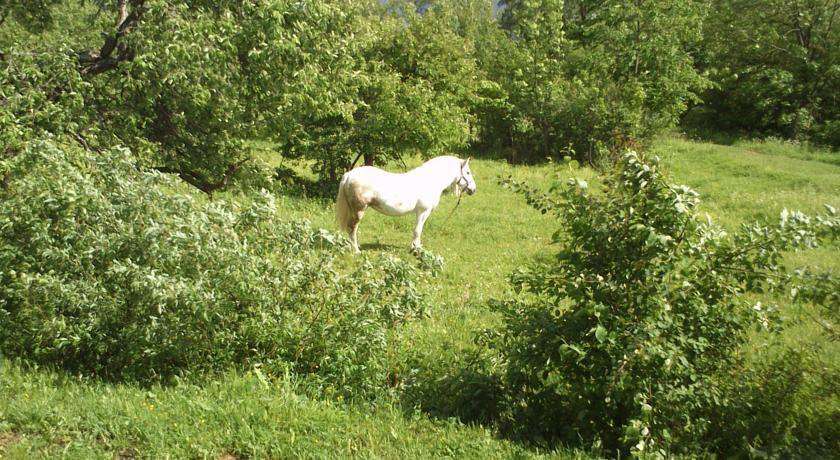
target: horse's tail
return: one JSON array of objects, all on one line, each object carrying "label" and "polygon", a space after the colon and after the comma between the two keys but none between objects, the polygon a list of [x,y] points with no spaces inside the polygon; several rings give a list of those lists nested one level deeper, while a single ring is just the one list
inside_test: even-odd
[{"label": "horse's tail", "polygon": [[340,229],[346,232],[350,232],[353,216],[353,212],[350,206],[350,200],[348,194],[350,193],[349,186],[349,172],[344,174],[339,184],[335,207],[336,213],[336,219]]}]

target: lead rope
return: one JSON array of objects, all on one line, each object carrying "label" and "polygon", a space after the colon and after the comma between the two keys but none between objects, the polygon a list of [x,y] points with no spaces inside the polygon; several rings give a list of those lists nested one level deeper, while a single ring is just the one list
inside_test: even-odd
[{"label": "lead rope", "polygon": [[459,196],[455,206],[453,208],[445,220],[442,225],[446,225],[460,204],[463,195],[462,192]]},{"label": "lead rope", "polygon": [[[454,213],[457,208],[459,207],[461,200],[463,196],[463,192],[464,191],[459,188],[458,197],[456,204],[452,209],[445,220],[444,221],[442,225],[443,226],[448,223],[448,222]],[[459,180],[454,187],[460,187],[460,184],[461,180],[459,179]],[[460,178],[463,179],[463,176]]]}]

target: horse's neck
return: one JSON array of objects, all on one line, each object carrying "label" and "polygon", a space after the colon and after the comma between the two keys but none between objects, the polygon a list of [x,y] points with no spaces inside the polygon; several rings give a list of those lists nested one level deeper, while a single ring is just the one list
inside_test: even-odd
[{"label": "horse's neck", "polygon": [[453,185],[458,179],[460,170],[453,172],[447,167],[443,167],[439,168],[432,168],[428,170],[422,171],[423,181],[429,187],[442,192]]}]

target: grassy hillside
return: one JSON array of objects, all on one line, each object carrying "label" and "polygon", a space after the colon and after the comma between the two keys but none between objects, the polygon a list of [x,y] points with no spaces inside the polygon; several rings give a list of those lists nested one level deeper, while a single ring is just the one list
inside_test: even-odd
[{"label": "grassy hillside", "polygon": [[[5,360],[0,375],[0,457],[27,458],[36,455],[82,458],[122,455],[225,458],[236,457],[317,457],[350,456],[396,458],[439,456],[472,457],[521,457],[539,454],[495,437],[489,430],[431,418],[388,400],[373,408],[347,407],[339,401],[313,401],[297,395],[292,381],[269,385],[257,375],[229,375],[202,386],[189,385],[145,388],[94,383],[43,370],[31,369]],[[522,198],[498,186],[498,178],[509,176],[546,188],[554,179],[575,176],[597,181],[593,171],[562,166],[513,166],[494,160],[475,160],[472,167],[478,183],[478,194],[465,198],[455,213],[446,219],[456,200],[448,195],[426,225],[423,245],[446,260],[442,273],[428,286],[431,306],[428,317],[410,324],[408,337],[392,353],[430,366],[455,360],[472,346],[475,332],[497,321],[487,310],[486,300],[508,294],[506,275],[516,267],[553,251],[547,244],[555,226],[551,219],[526,206]],[[731,230],[744,221],[759,218],[775,219],[783,208],[817,212],[825,203],[840,208],[840,168],[833,153],[820,153],[816,158],[791,145],[740,144],[724,146],[664,137],[656,142],[651,151],[663,158],[675,181],[686,184],[701,192],[702,210]],[[362,250],[408,257],[413,218],[388,218],[371,210],[360,227]],[[291,216],[306,217],[316,225],[334,229],[331,200],[291,195],[282,198],[282,207]],[[791,260],[792,265],[808,264],[835,271],[840,270],[837,246],[802,253]],[[817,340],[817,329],[805,322],[790,340],[814,340],[825,350],[828,363],[838,364],[837,346]],[[243,199],[237,193],[229,193],[227,199]],[[583,455],[560,451],[559,457]],[[275,163],[270,153],[264,159]]]}]

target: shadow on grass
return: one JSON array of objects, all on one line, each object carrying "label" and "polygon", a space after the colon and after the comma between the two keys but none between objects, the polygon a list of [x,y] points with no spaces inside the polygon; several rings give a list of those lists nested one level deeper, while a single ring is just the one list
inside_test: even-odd
[{"label": "shadow on grass", "polygon": [[403,411],[409,416],[419,410],[430,418],[443,421],[456,420],[461,423],[486,429],[497,439],[507,441],[529,451],[546,452],[565,452],[568,458],[601,458],[603,452],[582,443],[566,443],[571,437],[560,437],[555,431],[570,427],[568,415],[561,410],[551,413],[545,410],[545,404],[540,404],[536,411],[526,406],[521,406],[522,399],[510,391],[491,351],[479,348],[452,355],[451,360],[441,356],[448,353],[443,350],[420,359],[424,362],[414,364],[416,373],[399,400]]},{"label": "shadow on grass", "polygon": [[443,420],[454,418],[465,424],[478,424],[499,432],[505,396],[503,384],[500,377],[493,372],[487,355],[480,350],[472,350],[451,359],[445,359],[439,356],[416,356],[409,366],[417,371],[401,397],[401,403],[406,411],[410,413],[417,408],[431,417]]},{"label": "shadow on grass", "polygon": [[757,129],[749,130],[742,127],[730,125],[722,125],[719,120],[719,114],[703,106],[695,106],[682,116],[678,126],[685,136],[695,141],[706,142],[727,146],[769,141],[790,146],[814,153],[821,154],[822,159],[816,161],[823,161],[827,153],[837,152],[830,145],[822,144],[814,139],[806,140],[796,140],[792,134],[770,129]]},{"label": "shadow on grass", "polygon": [[407,247],[403,247],[395,244],[383,243],[376,242],[372,243],[366,243],[360,244],[360,250],[369,250],[386,251],[391,252],[398,251],[404,249],[406,254],[410,254],[408,251]]}]

